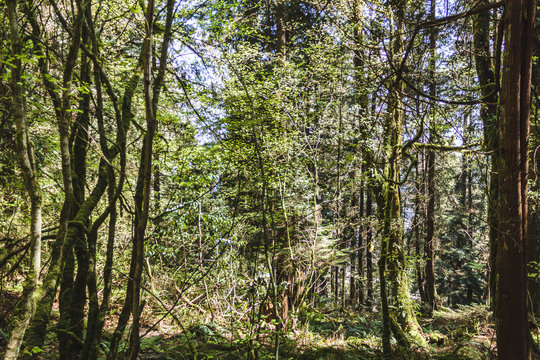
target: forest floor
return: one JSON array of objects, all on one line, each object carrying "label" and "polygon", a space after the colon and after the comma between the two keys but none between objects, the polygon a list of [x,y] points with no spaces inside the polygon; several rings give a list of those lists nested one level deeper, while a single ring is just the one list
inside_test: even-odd
[{"label": "forest floor", "polygon": [[[279,355],[281,359],[317,360],[382,359],[380,342],[381,324],[380,319],[358,313],[343,311],[313,314],[309,322],[294,331],[281,335]],[[250,340],[237,324],[233,330],[213,324],[193,325],[183,332],[173,335],[156,335],[143,338],[141,345],[141,359],[221,359],[225,360],[242,359],[274,359],[275,333],[271,329],[263,330],[259,337]],[[395,359],[415,359],[466,360],[495,359],[495,336],[494,325],[487,309],[483,306],[462,306],[456,309],[446,309],[434,312],[431,317],[421,317],[421,324],[426,336],[429,340],[429,348],[418,348],[405,352],[396,353]]]},{"label": "forest floor", "polygon": [[[250,335],[249,323],[233,323],[226,324],[214,322],[197,323],[193,319],[186,319],[186,324],[182,325],[180,319],[176,318],[176,326],[165,321],[152,329],[152,324],[160,317],[146,317],[141,334],[147,333],[141,340],[140,359],[151,360],[191,360],[214,359],[230,360],[241,359],[275,359],[275,330],[272,325],[264,324],[257,329],[258,336]],[[318,360],[348,360],[381,359],[381,320],[373,315],[372,311],[358,312],[334,310],[325,312],[313,312],[308,320],[291,331],[280,335],[279,359]],[[454,309],[445,308],[440,311],[436,311],[430,316],[420,316],[419,320],[429,344],[429,348],[417,348],[406,351],[396,352],[395,359],[414,359],[465,360],[496,359],[494,323],[489,311],[482,304],[473,306],[459,306]],[[4,300],[0,312],[0,354],[4,349],[7,323],[5,310],[11,307],[16,298],[13,294],[2,295]],[[50,360],[57,358],[56,339],[52,331],[46,349],[35,358]],[[109,337],[113,330],[114,314],[109,319],[109,328],[102,343],[103,351],[107,350]],[[535,341],[539,341],[540,333],[535,333]]]}]

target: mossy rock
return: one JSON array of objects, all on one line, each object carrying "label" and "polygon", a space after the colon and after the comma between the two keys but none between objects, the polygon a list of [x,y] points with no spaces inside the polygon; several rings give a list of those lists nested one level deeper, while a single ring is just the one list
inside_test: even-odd
[{"label": "mossy rock", "polygon": [[446,335],[442,334],[439,332],[432,332],[428,334],[428,340],[430,344],[435,344],[438,346],[444,346],[448,345],[449,341],[448,337]]},{"label": "mossy rock", "polygon": [[475,341],[471,341],[463,344],[459,346],[455,352],[460,359],[467,360],[474,360],[487,359],[489,355],[489,349],[483,344],[479,342]]}]

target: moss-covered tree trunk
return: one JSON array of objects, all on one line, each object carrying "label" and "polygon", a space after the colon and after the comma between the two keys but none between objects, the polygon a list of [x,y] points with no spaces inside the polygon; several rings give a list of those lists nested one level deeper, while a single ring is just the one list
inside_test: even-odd
[{"label": "moss-covered tree trunk", "polygon": [[372,215],[372,189],[368,188],[366,191],[366,207],[365,211],[366,227],[366,290],[366,306],[371,307],[373,303],[373,252],[372,247],[373,235],[371,215]]},{"label": "moss-covered tree trunk", "polygon": [[415,191],[414,206],[413,225],[414,229],[412,234],[414,247],[414,253],[416,258],[415,265],[415,277],[416,283],[420,297],[420,300],[423,304],[427,302],[424,290],[424,282],[423,259],[421,247],[423,239],[423,223],[422,219],[423,199],[425,189],[424,182],[421,181],[418,162],[420,163],[420,168],[425,171],[424,161],[425,157],[425,149],[422,152],[418,153],[416,159],[417,163],[415,166]]},{"label": "moss-covered tree trunk", "polygon": [[[143,45],[142,59],[143,69],[143,82],[146,124],[146,133],[144,138],[136,190],[135,195],[135,232],[133,242],[133,252],[132,261],[134,261],[131,291],[131,298],[132,326],[128,352],[129,360],[135,360],[138,355],[140,343],[139,331],[140,327],[141,303],[140,299],[141,285],[144,256],[144,244],[146,228],[149,216],[152,166],[153,143],[156,126],[156,120],[159,98],[165,77],[169,47],[172,35],[172,23],[174,16],[174,0],[167,0],[166,9],[166,19],[165,30],[159,56],[159,67],[153,82],[152,78],[152,45],[154,12],[155,4],[153,0],[148,0],[145,17],[146,33]],[[125,297],[127,303],[129,294]]]},{"label": "moss-covered tree trunk", "polygon": [[149,213],[151,182],[152,161],[153,141],[155,129],[155,114],[153,110],[152,89],[152,33],[154,14],[154,0],[149,0],[147,4],[146,13],[146,32],[143,49],[143,81],[146,123],[146,132],[144,138],[136,190],[135,197],[135,230],[133,246],[135,265],[132,281],[132,325],[128,356],[129,360],[135,360],[138,354],[140,342],[139,333],[140,325],[141,303],[140,299],[141,283],[144,255],[144,239]]},{"label": "moss-covered tree trunk", "polygon": [[9,360],[17,359],[25,333],[34,314],[36,305],[36,292],[41,264],[42,201],[41,191],[38,181],[33,147],[29,140],[25,99],[23,89],[23,75],[22,65],[23,45],[19,33],[19,26],[17,16],[17,5],[16,0],[7,0],[6,9],[9,25],[11,45],[10,53],[13,66],[11,70],[12,109],[16,127],[16,147],[19,164],[23,177],[25,189],[30,201],[30,240],[30,270],[24,282],[22,298],[15,310],[10,334],[4,355],[4,359]]},{"label": "moss-covered tree trunk", "polygon": [[[438,309],[438,303],[435,282],[435,251],[434,240],[435,218],[435,174],[436,170],[435,153],[434,149],[429,149],[427,153],[427,175],[426,192],[427,202],[425,218],[426,222],[426,238],[424,244],[424,251],[425,265],[424,269],[425,279],[425,292],[426,298],[430,311]],[[436,63],[436,29],[434,26],[430,31],[430,54],[429,69],[431,81],[429,86],[430,96],[435,97],[436,93],[436,75],[435,71]],[[435,111],[431,108],[430,115],[430,123],[429,142],[432,144],[435,140],[434,132],[436,127],[435,122]],[[435,14],[436,0],[431,0],[430,7],[430,19],[435,20]]]},{"label": "moss-covered tree trunk", "polygon": [[[131,314],[132,307],[131,293],[132,295],[132,281],[127,281],[126,296],[121,312],[119,316],[117,325],[112,335],[110,348],[107,354],[107,360],[116,359],[120,343]],[[142,68],[142,51],[141,56],[135,69],[134,70],[130,79],[126,85],[122,99],[121,114],[121,122],[126,132],[133,118],[132,109],[132,101],[140,81],[140,77]],[[119,146],[121,159],[121,167],[125,168],[126,160],[126,139],[125,132],[120,134],[120,138],[118,142]],[[136,252],[132,252],[129,275],[129,279],[133,278],[135,262],[134,257]],[[103,312],[105,310],[102,305],[108,302],[102,303],[100,316],[104,316]],[[119,181],[119,192],[122,188],[122,183]],[[113,241],[112,239],[108,242],[108,246],[112,246],[109,242]],[[113,264],[108,259],[108,263]]]},{"label": "moss-covered tree trunk", "polygon": [[[498,188],[498,158],[496,152],[498,148],[498,131],[497,108],[498,95],[496,74],[499,73],[497,64],[493,64],[492,59],[490,25],[491,27],[490,13],[485,11],[473,16],[473,39],[476,70],[480,86],[482,101],[480,116],[483,123],[484,133],[484,147],[491,160],[490,168],[489,185],[487,193],[488,205],[488,214],[489,242],[490,254],[489,258],[488,293],[487,299],[488,305],[492,305],[492,298],[495,294],[495,262],[497,250],[497,220]],[[478,5],[487,5],[490,0],[482,0]]]},{"label": "moss-covered tree trunk", "polygon": [[[57,283],[60,277],[63,245],[67,229],[67,223],[71,215],[71,209],[74,197],[70,196],[72,189],[70,184],[65,190],[64,200],[60,214],[58,231],[55,240],[52,244],[50,254],[49,267],[45,274],[41,287],[36,295],[38,299],[36,311],[35,315],[28,332],[25,337],[25,340],[30,347],[42,347],[47,331],[52,305],[56,296],[57,288]],[[38,66],[42,82],[53,104],[55,111],[56,118],[60,119],[62,116],[61,110],[62,106],[62,101],[53,78],[49,73],[48,59],[43,49],[43,45],[41,41],[42,31],[36,16],[36,8],[32,7],[30,3],[25,1],[23,4],[23,8],[25,15],[31,26],[33,50],[37,57],[38,61]],[[71,184],[70,179],[65,179],[65,183]],[[67,171],[62,174],[67,176]]]},{"label": "moss-covered tree trunk", "polygon": [[[353,4],[354,36],[353,64],[354,66],[354,101],[358,108],[358,130],[363,138],[369,138],[369,131],[366,125],[369,108],[369,100],[367,87],[366,70],[366,56],[364,47],[363,24],[363,9],[364,5],[362,1],[355,0]],[[365,194],[369,192],[364,181],[365,177],[364,155],[360,153],[361,162],[358,171],[357,182],[359,182],[358,197],[357,205],[359,206],[357,218],[361,222],[357,229],[358,245],[358,265],[358,278],[356,286],[358,295],[357,296],[360,304],[364,302],[364,294],[365,290],[364,277],[364,260],[363,249],[367,247],[364,244],[364,236],[366,232],[366,226],[363,225],[364,222]],[[372,268],[366,270],[366,272],[372,271]],[[368,250],[366,250],[366,256],[371,256],[367,254]],[[369,259],[371,268],[371,257]]]},{"label": "moss-covered tree trunk", "polygon": [[[70,204],[69,209],[70,217],[75,215],[74,211],[77,207],[74,194],[72,156],[70,142],[70,132],[72,124],[71,95],[72,78],[74,73],[80,46],[84,12],[82,4],[79,0],[76,4],[76,13],[74,17],[72,38],[64,67],[62,86],[63,91],[62,96],[60,114],[58,121],[58,127],[64,189],[65,193],[65,202]],[[71,242],[64,240],[62,255],[61,287],[59,299],[60,318],[58,325],[58,334],[60,359],[71,359],[70,348],[72,341],[77,341],[70,329],[72,325],[70,310],[70,304],[72,292],[75,261],[73,251],[74,238]],[[75,232],[71,227],[67,227],[66,238],[72,234],[77,237],[84,236],[84,223],[76,224],[79,229]]]},{"label": "moss-covered tree trunk", "polygon": [[[400,188],[400,169],[402,162],[403,141],[402,137],[403,115],[403,104],[401,97],[404,91],[404,83],[398,76],[391,84],[388,95],[383,144],[385,162],[383,172],[382,196],[379,205],[379,216],[382,229],[381,234],[381,251],[379,261],[380,289],[383,324],[383,349],[385,358],[391,359],[390,338],[391,328],[398,339],[402,339],[399,327],[417,344],[423,346],[427,344],[422,335],[421,329],[417,321],[410,295],[407,265],[405,258],[402,228]],[[393,4],[392,12],[395,17],[395,24],[393,32],[392,55],[393,59],[401,59],[404,51],[402,35],[404,30],[403,19],[405,11],[404,4]],[[390,290],[390,297],[387,290],[387,285]]]},{"label": "moss-covered tree trunk", "polygon": [[[357,234],[358,242],[357,240],[358,264],[357,263],[358,271],[358,279],[357,283],[358,303],[363,304],[365,300],[364,299],[365,286],[364,283],[364,258],[363,249],[365,248],[364,239],[365,231],[366,227],[364,223],[365,204],[364,197],[364,183],[362,180],[364,175],[362,166],[360,166],[360,189],[358,190],[359,204],[358,215],[358,219],[360,219],[360,224],[357,230]],[[353,242],[356,242],[356,236],[353,236]],[[354,265],[351,265],[351,273],[354,268]]]},{"label": "moss-covered tree trunk", "polygon": [[[89,264],[87,234],[84,230],[78,232],[71,248],[64,253],[66,264],[62,275],[61,298],[61,320],[68,322],[70,342],[65,348],[71,358],[79,358],[82,350],[85,325],[86,285]],[[86,169],[88,142],[88,135],[90,119],[90,93],[83,90],[80,94],[79,111],[75,120],[70,138],[73,139],[72,152],[73,180],[73,188],[74,202],[72,210],[75,215],[85,200],[85,187],[87,187]],[[79,81],[85,85],[90,86],[92,69],[89,58],[83,53],[80,60],[80,72]],[[89,41],[86,26],[81,29],[82,46],[88,46]],[[88,228],[88,219],[81,223],[84,228]],[[71,244],[71,238],[66,243]]]},{"label": "moss-covered tree trunk", "polygon": [[[105,317],[108,311],[110,300],[114,245],[115,241],[117,216],[116,203],[121,193],[125,179],[126,157],[126,134],[131,120],[131,99],[134,94],[136,85],[139,81],[139,72],[135,71],[126,87],[123,100],[126,104],[123,113],[116,107],[117,130],[116,141],[117,148],[108,149],[107,135],[105,129],[103,109],[102,78],[99,71],[94,71],[94,80],[96,92],[96,115],[100,140],[100,146],[106,158],[106,169],[108,188],[108,205],[106,209],[94,222],[88,235],[89,265],[88,285],[89,303],[88,317],[85,341],[81,357],[83,359],[94,360],[98,358]],[[103,273],[103,289],[101,306],[98,300],[98,287],[97,282],[98,276],[96,266],[96,254],[99,229],[108,216],[109,220],[106,251],[106,258]],[[91,41],[92,49],[99,59],[100,50],[93,23],[91,11],[89,7],[86,12],[86,22]],[[120,153],[120,177],[117,183],[114,171],[113,160]]]}]

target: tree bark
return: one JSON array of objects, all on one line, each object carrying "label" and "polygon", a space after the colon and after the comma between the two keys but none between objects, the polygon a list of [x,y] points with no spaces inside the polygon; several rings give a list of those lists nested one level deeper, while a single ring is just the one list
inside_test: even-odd
[{"label": "tree bark", "polygon": [[[415,273],[416,281],[421,303],[427,303],[427,301],[424,289],[424,283],[423,260],[421,247],[423,238],[423,223],[421,220],[424,208],[422,198],[423,198],[425,189],[424,182],[420,177],[419,168],[418,163],[415,167],[415,188],[416,192],[414,202],[414,209],[413,224],[414,228],[412,236],[414,237],[414,248],[416,260],[415,263]],[[417,154],[417,161],[419,157],[420,167],[425,174],[425,150]]]},{"label": "tree bark", "polygon": [[153,141],[155,130],[155,115],[153,110],[152,87],[152,46],[154,11],[154,0],[149,0],[147,3],[145,22],[146,28],[146,35],[144,40],[143,55],[143,82],[146,123],[146,133],[144,139],[140,166],[135,197],[135,233],[133,247],[135,266],[132,282],[132,322],[131,334],[128,352],[128,359],[133,360],[137,359],[140,343],[139,333],[140,325],[141,305],[140,296],[144,254],[144,241],[149,212],[151,184]]},{"label": "tree bark", "polygon": [[[385,358],[391,358],[390,343],[391,319],[392,314],[403,329],[418,345],[423,346],[427,345],[417,321],[410,295],[408,274],[407,276],[402,229],[400,187],[400,169],[402,161],[402,148],[403,104],[401,98],[404,88],[404,82],[397,76],[389,89],[386,117],[384,127],[384,136],[383,144],[385,160],[384,167],[384,181],[382,185],[382,191],[383,197],[379,206],[379,215],[382,226],[381,241],[381,252],[379,260],[379,267],[381,298],[383,313],[383,350]],[[404,4],[394,4],[392,10],[396,22],[393,36],[392,53],[394,59],[400,59],[403,55],[403,44],[402,35],[404,30],[403,19],[405,11]],[[392,305],[393,309],[391,315],[387,299],[386,279],[387,275],[390,284]]]},{"label": "tree bark", "polygon": [[[427,156],[427,175],[426,194],[427,198],[426,215],[426,239],[424,245],[425,268],[424,269],[426,289],[425,294],[430,311],[437,310],[438,307],[435,280],[434,255],[435,257],[434,242],[435,214],[435,153],[433,149],[428,149]],[[436,92],[435,74],[436,60],[436,28],[432,28],[430,34],[430,56],[429,67],[431,80],[430,87],[430,95],[435,98]],[[435,128],[435,111],[431,108],[430,121],[429,143],[434,143],[435,137],[433,133]],[[435,12],[436,0],[431,0],[430,9],[430,19],[435,20]]]},{"label": "tree bark", "polygon": [[373,261],[372,240],[373,235],[371,223],[372,207],[372,196],[371,192],[372,190],[368,188],[366,192],[366,217],[367,221],[366,238],[366,305],[371,306],[373,303]]},{"label": "tree bark", "polygon": [[276,51],[284,57],[286,54],[286,48],[287,38],[285,22],[285,5],[284,0],[277,0],[275,13],[276,19]]},{"label": "tree bark", "polygon": [[[540,202],[537,198],[536,201],[529,201],[528,221],[527,246],[529,270],[529,274],[537,274],[540,270],[538,262],[540,258]],[[530,313],[534,316],[540,316],[540,279],[536,276],[529,279],[529,285]],[[531,135],[532,149],[537,149],[540,144],[539,120],[540,92],[540,81],[536,82],[537,94],[535,104],[535,113],[534,117],[536,126],[536,131]],[[536,156],[534,159],[535,162],[532,182],[534,187],[533,191],[537,192],[540,191],[540,179],[539,175],[540,163],[540,156]],[[540,80],[540,71],[536,76]]]},{"label": "tree bark", "polygon": [[532,50],[534,35],[534,23],[536,4],[534,0],[506,0],[505,42],[500,102],[501,119],[499,161],[499,176],[498,239],[496,267],[498,280],[495,305],[498,356],[500,360],[513,359],[530,359],[530,352],[528,342],[529,334],[527,314],[527,281],[526,258],[527,217],[528,142],[529,138],[529,115],[532,61]]},{"label": "tree bark", "polygon": [[360,224],[358,228],[358,279],[357,283],[358,303],[363,305],[364,301],[364,263],[363,248],[365,247],[364,242],[364,235],[366,226],[364,220],[364,195],[363,168],[361,165],[360,170],[360,187],[358,197],[359,195],[359,212],[358,217],[360,220]]},{"label": "tree bark", "polygon": [[[473,40],[475,59],[475,65],[482,96],[482,101],[480,113],[480,117],[483,123],[484,133],[484,146],[486,153],[490,154],[491,164],[489,183],[487,194],[488,204],[488,214],[487,218],[489,231],[489,242],[490,254],[489,258],[488,291],[487,302],[488,306],[493,306],[491,299],[495,296],[496,286],[495,268],[497,249],[497,223],[498,219],[497,215],[498,197],[499,192],[498,183],[498,157],[496,153],[499,147],[497,109],[498,94],[496,73],[499,72],[497,64],[492,64],[492,55],[490,47],[490,25],[491,23],[489,11],[484,11],[473,16]],[[485,5],[489,4],[489,0],[482,0],[478,5]]]},{"label": "tree bark", "polygon": [[19,164],[22,172],[25,189],[30,200],[31,209],[30,230],[30,270],[24,282],[22,298],[15,310],[12,328],[4,355],[4,359],[9,360],[17,359],[25,333],[34,314],[36,306],[36,292],[41,264],[42,202],[41,190],[37,178],[34,151],[29,139],[25,99],[23,90],[22,61],[22,43],[19,33],[19,26],[17,18],[17,7],[16,0],[7,0],[6,4],[10,33],[11,46],[10,53],[14,65],[11,70],[11,82],[13,113],[16,126],[16,145]]},{"label": "tree bark", "polygon": [[[355,45],[353,52],[353,60],[355,81],[354,92],[354,99],[355,103],[358,107],[358,116],[359,120],[358,125],[361,134],[368,136],[364,123],[365,123],[369,109],[369,102],[368,93],[366,89],[367,84],[365,71],[365,57],[362,19],[363,3],[358,0],[354,0],[353,7],[354,33],[353,33]],[[360,224],[358,228],[358,278],[357,285],[358,300],[361,305],[364,301],[364,282],[363,265],[364,257],[363,255],[365,226],[363,225],[364,221],[364,194],[370,191],[364,187],[364,167],[361,162],[359,169],[359,178],[360,184],[359,195],[360,199],[359,204],[359,216]],[[365,160],[363,154],[361,154],[363,162]],[[368,255],[366,250],[366,257]]]},{"label": "tree bark", "polygon": [[132,281],[132,325],[128,356],[129,360],[135,360],[138,355],[140,343],[139,332],[140,326],[141,304],[140,297],[142,272],[144,265],[144,244],[146,228],[149,215],[152,169],[153,141],[156,128],[156,119],[159,96],[164,82],[168,56],[168,51],[172,35],[171,28],[174,15],[174,0],[167,0],[166,9],[167,13],[166,18],[165,32],[159,57],[159,67],[154,82],[152,82],[152,46],[154,11],[155,5],[154,0],[148,0],[146,11],[146,33],[143,50],[143,82],[146,123],[146,129],[135,196],[135,221],[134,254],[135,266]]},{"label": "tree bark", "polygon": [[[107,356],[107,360],[116,359],[118,350],[125,328],[127,325],[132,309],[132,281],[127,281],[126,297],[117,324],[112,336],[111,343]],[[121,121],[124,126],[129,126],[133,117],[132,110],[132,101],[140,81],[140,76],[142,68],[142,50],[141,52],[141,56],[137,65],[133,72],[131,77],[126,86],[122,100],[121,115],[122,117]],[[132,251],[132,255],[130,264],[129,279],[132,279],[135,269],[135,251]],[[119,154],[124,157],[121,158],[121,162],[125,168],[125,132],[119,145],[122,144],[121,148],[123,149]],[[120,184],[118,189],[121,189]]]}]

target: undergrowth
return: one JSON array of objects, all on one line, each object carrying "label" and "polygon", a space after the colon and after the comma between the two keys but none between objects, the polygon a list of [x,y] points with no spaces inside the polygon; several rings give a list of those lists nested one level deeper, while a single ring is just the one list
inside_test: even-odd
[{"label": "undergrowth", "polygon": [[[295,329],[279,334],[279,359],[317,360],[382,359],[380,334],[382,325],[379,318],[360,312],[339,311],[317,312],[312,313],[306,321]],[[249,334],[246,323],[228,324],[221,324],[203,321],[197,324],[193,324],[181,331],[164,334],[153,333],[141,340],[141,359],[179,359],[183,360],[220,359],[226,360],[241,359],[251,360],[275,359],[275,328],[271,323],[260,326],[258,334]],[[424,333],[429,342],[429,347],[409,350],[399,349],[394,341],[395,359],[486,360],[495,358],[495,334],[492,320],[485,306],[476,306],[463,306],[453,309],[446,308],[435,312],[429,317],[421,317],[421,322]]]}]

